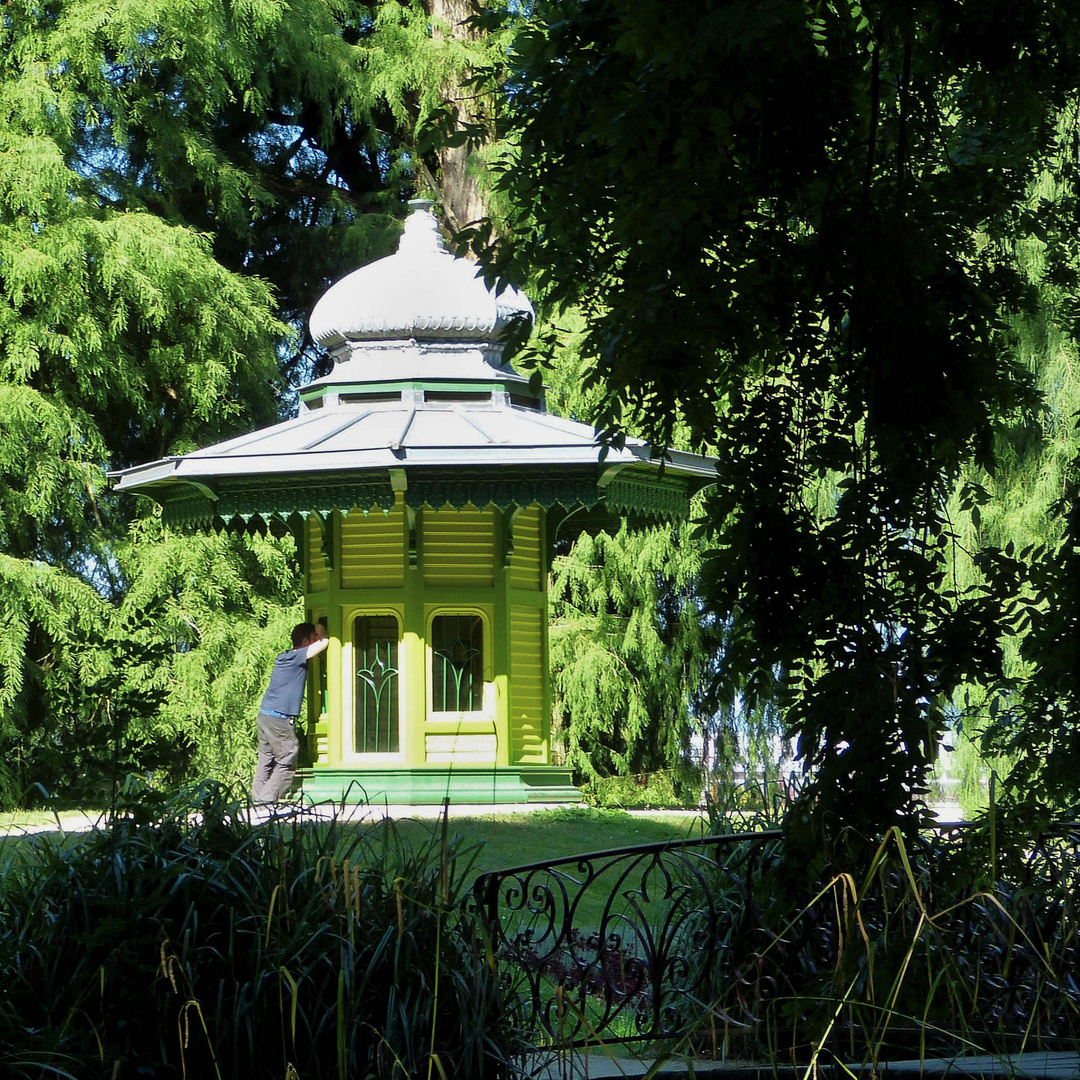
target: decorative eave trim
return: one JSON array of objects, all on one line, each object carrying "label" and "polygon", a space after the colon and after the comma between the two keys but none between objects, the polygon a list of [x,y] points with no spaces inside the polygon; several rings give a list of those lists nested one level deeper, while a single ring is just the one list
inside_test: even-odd
[{"label": "decorative eave trim", "polygon": [[654,480],[641,476],[622,473],[610,481],[605,490],[605,503],[612,510],[623,513],[642,513],[665,519],[684,519],[690,517],[691,486],[684,481],[669,478],[662,480]]},{"label": "decorative eave trim", "polygon": [[548,511],[557,505],[569,510],[579,506],[590,508],[602,501],[615,513],[642,514],[664,519],[688,518],[691,495],[698,485],[689,480],[671,475],[656,479],[626,470],[602,486],[596,470],[559,475],[537,474],[491,479],[480,476],[442,475],[402,468],[365,481],[350,477],[264,477],[254,484],[227,483],[213,489],[201,483],[196,491],[186,484],[151,493],[161,500],[165,524],[186,529],[205,529],[254,522],[257,528],[274,520],[286,522],[314,514],[326,519],[336,511],[345,516],[352,512],[390,512],[400,492],[410,510],[493,506],[504,511],[536,504]]},{"label": "decorative eave trim", "polygon": [[295,515],[305,518],[312,514],[327,518],[336,510],[345,515],[356,509],[366,514],[376,509],[388,514],[393,507],[396,494],[389,482],[325,482],[303,483],[291,478],[263,482],[257,487],[224,489],[219,491],[215,501],[201,494],[189,494],[162,498],[163,520],[166,524],[183,528],[210,528],[239,519],[246,523],[254,519],[287,521]]},{"label": "decorative eave trim", "polygon": [[501,510],[537,504],[546,510],[558,504],[568,509],[577,505],[594,506],[600,497],[595,477],[571,477],[560,478],[529,477],[504,480],[440,479],[412,479],[405,495],[406,505],[413,509],[419,509],[425,506],[438,510],[447,505],[459,510],[470,504],[477,507],[492,505]]}]

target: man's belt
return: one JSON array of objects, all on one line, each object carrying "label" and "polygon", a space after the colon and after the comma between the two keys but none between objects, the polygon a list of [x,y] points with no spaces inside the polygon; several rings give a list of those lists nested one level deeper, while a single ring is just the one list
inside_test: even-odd
[{"label": "man's belt", "polygon": [[261,714],[276,718],[290,720],[299,719],[298,714],[284,714],[274,710],[260,709]]}]

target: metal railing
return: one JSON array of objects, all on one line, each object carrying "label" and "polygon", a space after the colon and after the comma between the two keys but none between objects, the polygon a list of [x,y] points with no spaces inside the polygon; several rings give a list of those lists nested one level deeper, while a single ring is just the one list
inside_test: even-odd
[{"label": "metal railing", "polygon": [[523,1027],[541,1032],[560,1045],[583,1044],[602,1034],[607,1041],[672,1038],[681,1034],[700,1016],[709,985],[723,965],[720,953],[732,938],[750,939],[754,912],[751,879],[774,860],[780,833],[761,832],[636,846],[588,854],[483,874],[474,884],[469,905],[485,927],[499,964],[514,971],[516,986],[509,999]]},{"label": "metal railing", "polygon": [[[853,932],[843,886],[804,887],[786,898],[779,831],[763,831],[629,847],[531,864],[483,874],[476,881],[465,905],[479,922],[503,974],[508,1006],[521,1029],[557,1046],[676,1039],[716,1024],[749,1030],[757,1029],[770,1002],[790,1003],[805,995],[808,982],[828,983]],[[970,952],[963,960],[979,972],[987,987],[1002,986],[999,1001],[985,988],[980,1006],[1001,1032],[1031,1030],[1035,1007],[1042,1008],[1041,1029],[1051,1041],[1058,1036],[1047,956],[1059,952],[1062,966],[1075,970],[1080,948],[1063,912],[1052,941],[1017,932],[1024,919],[1045,920],[1080,887],[1080,834],[1075,826],[1060,826],[994,872],[1005,875],[993,886],[1005,900],[1027,889],[1046,894],[1046,911],[1026,901],[1012,914],[1002,905],[945,901],[946,910],[932,931]],[[902,936],[923,926],[914,892],[931,904],[939,900],[929,880],[912,884],[896,861],[858,901],[860,933]],[[942,825],[925,838],[931,864],[954,855],[970,832],[962,826]],[[975,894],[986,883],[951,884]],[[786,1023],[801,1024],[801,1017],[787,1005]]]}]

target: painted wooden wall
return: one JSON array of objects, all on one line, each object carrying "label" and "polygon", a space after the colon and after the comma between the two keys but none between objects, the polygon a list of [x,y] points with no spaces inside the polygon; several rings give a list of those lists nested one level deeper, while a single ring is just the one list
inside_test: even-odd
[{"label": "painted wooden wall", "polygon": [[[315,666],[309,678],[309,752],[314,763],[332,765],[399,766],[508,765],[547,764],[550,754],[544,513],[537,505],[517,512],[509,522],[496,508],[416,512],[412,537],[409,516],[400,493],[392,511],[338,515],[324,527],[314,515],[307,521],[306,582],[308,610],[313,618],[325,616],[332,641],[322,665]],[[394,614],[402,631],[399,648],[402,742],[400,755],[357,755],[351,749],[353,657],[352,628],[354,616],[365,613]],[[434,616],[454,612],[477,614],[484,620],[484,707],[481,713],[432,713],[431,706],[429,630]],[[325,696],[317,689],[325,681]],[[410,567],[410,545],[415,553]]]}]

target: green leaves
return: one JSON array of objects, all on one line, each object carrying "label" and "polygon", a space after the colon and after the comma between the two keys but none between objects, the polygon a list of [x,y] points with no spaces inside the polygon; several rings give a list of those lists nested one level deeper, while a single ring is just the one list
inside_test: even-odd
[{"label": "green leaves", "polygon": [[699,556],[672,525],[632,532],[624,524],[616,534],[580,535],[569,554],[556,560],[551,587],[550,650],[557,722],[562,731],[567,761],[583,779],[671,769],[682,780],[693,773],[688,760],[689,741],[707,653],[706,634],[700,620],[693,584]]},{"label": "green leaves", "polygon": [[15,0],[0,19],[0,505],[0,550],[21,563],[1,614],[21,626],[29,603],[18,598],[48,568],[50,580],[68,574],[76,594],[90,582],[85,611],[66,600],[46,627],[32,619],[5,654],[4,751],[10,759],[39,745],[37,728],[77,684],[67,684],[91,650],[88,637],[61,633],[65,620],[100,635],[137,596],[165,606],[158,632],[172,651],[147,688],[168,693],[157,719],[164,734],[195,733],[198,768],[247,769],[249,716],[264,662],[287,638],[281,623],[293,617],[298,588],[285,545],[214,537],[190,540],[190,563],[169,543],[155,557],[147,543],[154,526],[124,534],[141,509],[108,493],[104,472],[192,449],[276,420],[290,387],[323,365],[306,334],[306,316],[330,280],[390,251],[400,230],[395,216],[418,182],[438,184],[438,151],[416,144],[416,130],[442,109],[468,69],[483,63],[490,43],[458,34],[451,11],[416,0],[194,2],[66,0],[47,6]]},{"label": "green leaves", "polygon": [[[732,634],[714,695],[729,702],[776,692],[813,780],[804,797],[817,826],[847,822],[868,833],[890,827],[899,812],[915,823],[947,700],[966,681],[992,681],[1003,675],[1008,597],[955,581],[957,527],[943,506],[970,461],[994,469],[997,432],[1028,425],[1040,406],[1027,361],[1015,352],[1017,322],[1037,322],[1048,300],[1017,255],[1027,238],[1047,246],[1048,264],[1072,265],[1072,227],[1055,213],[1028,210],[1036,184],[1054,175],[1062,210],[1074,196],[1075,177],[1062,178],[1071,143],[1059,113],[1076,84],[1080,18],[1066,5],[991,3],[971,12],[931,0],[906,9],[889,4],[705,3],[687,20],[645,0],[538,5],[509,65],[513,152],[498,182],[513,208],[508,238],[483,252],[494,273],[512,275],[534,266],[550,305],[579,305],[588,323],[580,342],[583,382],[601,395],[600,426],[632,424],[661,444],[685,421],[693,445],[717,446],[722,478],[707,508],[718,552],[705,567],[708,610]],[[982,499],[970,487],[961,513],[978,517]]]}]

